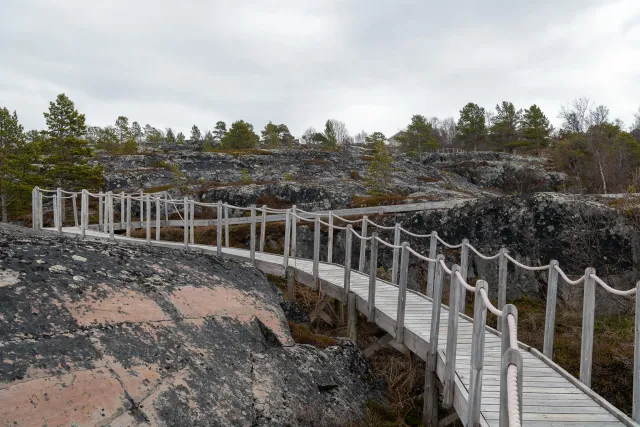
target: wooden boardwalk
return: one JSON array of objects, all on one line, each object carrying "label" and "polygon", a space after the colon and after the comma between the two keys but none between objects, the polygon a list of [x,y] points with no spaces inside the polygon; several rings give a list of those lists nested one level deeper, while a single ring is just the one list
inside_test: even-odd
[{"label": "wooden boardwalk", "polygon": [[[522,412],[523,426],[637,426],[633,421],[536,350],[519,342],[524,367]],[[484,371],[483,375],[480,426],[498,426],[500,393],[501,338],[498,332],[488,326],[485,338]],[[408,291],[406,301],[404,343],[410,350],[422,359],[426,357],[429,341],[432,306],[431,299],[419,293]],[[464,315],[460,315],[458,328],[455,372],[454,407],[461,420],[467,420],[468,394],[470,371],[472,335],[472,320]],[[398,303],[398,287],[379,278],[376,282],[375,323],[390,334],[395,336],[396,318]],[[344,267],[335,264],[319,263],[320,292],[343,300]],[[367,303],[369,292],[369,276],[352,269],[350,290],[356,295],[356,304],[359,311],[367,314]],[[436,372],[439,378],[443,380],[446,357],[448,310],[443,304],[441,314]],[[283,255],[255,252],[255,266],[266,273],[284,276]],[[313,284],[313,260],[290,258],[288,268],[293,268],[299,281],[308,285]],[[250,250],[235,248],[222,248],[223,256],[245,261],[250,261]],[[151,245],[185,250],[183,243],[151,240]],[[216,246],[190,245],[188,250],[216,255]],[[115,241],[149,245],[146,240],[115,235]],[[88,238],[109,239],[109,234],[87,229],[86,234]],[[80,229],[75,227],[64,227],[63,233],[69,235],[80,235]],[[56,233],[55,229],[44,229]]]}]

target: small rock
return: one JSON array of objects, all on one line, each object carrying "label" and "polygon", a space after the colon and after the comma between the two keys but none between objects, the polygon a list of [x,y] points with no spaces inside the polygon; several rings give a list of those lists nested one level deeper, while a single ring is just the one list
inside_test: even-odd
[{"label": "small rock", "polygon": [[79,262],[86,262],[87,260],[87,258],[81,256],[75,255],[74,256],[73,254],[72,259]]},{"label": "small rock", "polygon": [[54,273],[63,273],[68,271],[69,270],[65,267],[61,265],[54,265],[49,268],[49,272],[50,271]]}]

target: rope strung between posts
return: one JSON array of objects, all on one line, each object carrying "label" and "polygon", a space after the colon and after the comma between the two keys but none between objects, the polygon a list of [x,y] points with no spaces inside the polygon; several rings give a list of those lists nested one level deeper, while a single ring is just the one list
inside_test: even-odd
[{"label": "rope strung between posts", "polygon": [[483,300],[483,302],[489,311],[495,315],[499,317],[503,316],[502,315],[502,311],[498,309],[493,305],[489,299],[487,292],[483,287],[480,291],[480,294]]},{"label": "rope strung between posts", "polygon": [[315,222],[315,218],[313,219],[309,218],[305,218],[300,216],[295,213],[291,212],[291,215],[303,221],[310,222]]},{"label": "rope strung between posts", "polygon": [[[391,244],[383,240],[376,236],[376,241],[377,241],[390,248],[395,249],[401,249],[402,247],[403,246],[395,245]],[[411,250],[409,247],[408,249],[411,251]]]},{"label": "rope strung between posts", "polygon": [[470,292],[475,292],[475,287],[468,284],[463,278],[459,271],[456,271],[455,273],[458,280],[463,286],[466,289]]},{"label": "rope strung between posts", "polygon": [[566,283],[572,285],[576,285],[584,281],[585,277],[584,275],[578,279],[577,280],[573,280],[569,279],[563,271],[556,265],[554,265],[555,270],[557,271]]},{"label": "rope strung between posts", "polygon": [[224,206],[227,206],[229,208],[234,209],[247,211],[251,211],[251,208],[242,207],[236,206],[229,204],[225,203]]},{"label": "rope strung between posts", "polygon": [[446,265],[444,261],[445,260],[440,260],[440,264],[444,271],[449,275],[451,275],[452,271]]},{"label": "rope strung between posts", "polygon": [[333,214],[333,217],[338,219],[346,223],[352,223],[350,224],[360,223],[361,221],[360,219],[356,220],[348,220],[335,214]]},{"label": "rope strung between posts", "polygon": [[357,233],[355,230],[351,229],[352,234],[359,238],[361,240],[372,240],[372,236],[366,237],[364,237]]},{"label": "rope strung between posts", "polygon": [[456,245],[452,245],[448,243],[443,240],[438,236],[436,236],[437,240],[441,243],[446,247],[451,249],[455,249],[462,248],[462,244]]},{"label": "rope strung between posts", "polygon": [[389,230],[393,230],[396,228],[393,226],[383,226],[376,223],[372,221],[368,218],[366,218],[366,222],[380,229]]},{"label": "rope strung between posts", "polygon": [[506,252],[505,256],[507,259],[517,266],[523,269],[530,271],[537,271],[548,270],[550,264],[548,264],[544,266],[528,266],[523,264],[519,262],[513,258],[507,253]]},{"label": "rope strung between posts", "polygon": [[500,253],[497,254],[492,256],[488,256],[484,255],[481,253],[474,247],[470,244],[467,244],[467,247],[470,249],[478,256],[482,259],[485,260],[492,260],[497,259],[500,255]]},{"label": "rope strung between posts", "polygon": [[636,293],[637,288],[633,288],[626,291],[622,291],[612,288],[609,286],[601,279],[597,276],[593,274],[590,274],[590,277],[593,279],[599,284],[607,291],[615,295],[622,296],[628,296],[632,295]]},{"label": "rope strung between posts", "polygon": [[332,228],[332,229],[345,230],[348,228],[346,227],[342,227],[330,224],[325,222],[321,220],[319,220],[320,224]]},{"label": "rope strung between posts", "polygon": [[407,249],[409,252],[418,258],[423,260],[427,262],[435,262],[438,260],[426,257],[420,254],[408,246]]},{"label": "rope strung between posts", "polygon": [[431,234],[424,235],[412,233],[405,229],[401,227],[400,228],[401,232],[403,232],[408,235],[413,237],[420,238],[424,238],[431,237]]}]

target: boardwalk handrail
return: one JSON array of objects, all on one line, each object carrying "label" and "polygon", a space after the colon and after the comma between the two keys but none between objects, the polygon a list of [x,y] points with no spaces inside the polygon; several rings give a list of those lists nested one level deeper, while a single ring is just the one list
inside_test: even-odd
[{"label": "boardwalk handrail", "polygon": [[[160,239],[162,205],[168,222],[168,207],[172,206],[179,215],[184,229],[184,248],[195,244],[195,206],[216,208],[217,252],[221,256],[222,229],[225,228],[225,247],[229,247],[229,209],[250,212],[250,260],[255,264],[257,211],[262,213],[259,252],[265,252],[265,223],[268,213],[284,213],[285,231],[283,266],[287,270],[289,257],[297,258],[296,247],[297,220],[314,223],[313,286],[316,290],[320,282],[319,274],[321,225],[327,227],[329,238],[327,261],[332,264],[333,230],[345,231],[344,293],[342,302],[347,301],[350,291],[351,251],[352,237],[356,237],[360,246],[359,272],[365,273],[366,249],[369,241],[369,296],[366,316],[372,321],[375,315],[375,294],[379,243],[393,251],[392,276],[391,281],[398,289],[395,338],[400,345],[404,340],[404,315],[406,300],[408,271],[412,255],[429,266],[426,297],[433,301],[430,343],[435,346],[427,354],[427,380],[435,371],[434,356],[437,352],[437,341],[443,280],[447,274],[450,279],[449,311],[443,399],[444,405],[452,405],[455,384],[456,338],[459,313],[464,310],[465,291],[475,293],[473,324],[471,370],[469,393],[468,425],[479,423],[486,320],[486,310],[498,316],[498,329],[502,331],[500,390],[500,426],[519,426],[522,421],[522,357],[518,349],[517,336],[517,308],[506,303],[507,263],[528,271],[548,271],[547,311],[545,319],[544,355],[551,359],[552,353],[558,276],[571,285],[584,284],[583,318],[580,373],[580,381],[590,389],[592,358],[596,283],[611,294],[628,297],[636,294],[634,354],[634,388],[632,417],[637,423],[640,419],[640,369],[640,303],[637,298],[640,282],[633,288],[625,291],[614,289],[597,276],[593,268],[587,268],[583,276],[575,280],[568,277],[555,260],[544,266],[528,266],[510,256],[504,247],[497,255],[485,256],[465,239],[458,245],[447,243],[434,231],[423,235],[410,232],[397,224],[392,227],[377,224],[365,216],[358,220],[348,220],[331,212],[325,213],[306,212],[295,207],[285,210],[254,206],[244,207],[221,202],[213,203],[197,202],[186,197],[182,200],[142,193],[131,194],[107,192],[94,194],[87,191],[42,190],[35,186],[32,195],[33,228],[43,229],[43,199],[51,199],[53,204],[54,228],[62,235],[64,219],[64,200],[73,200],[74,226],[80,228],[83,238],[89,226],[90,197],[98,199],[98,229],[115,239],[114,210],[116,200],[120,202],[120,224],[126,224],[127,237],[134,226],[131,216],[132,202],[140,202],[140,215],[139,228],[146,229],[146,243],[151,244],[152,211],[151,206],[155,203],[155,241]],[[496,307],[489,299],[487,282],[479,279],[473,287],[467,281],[467,271],[469,250],[485,260],[499,259],[498,302]],[[461,249],[461,264],[448,269],[442,255],[437,254],[437,243],[449,249]],[[402,232],[413,238],[430,238],[429,256],[421,255],[406,242],[401,242]],[[379,236],[377,231],[367,235],[367,224],[383,231],[393,230],[393,243],[389,243]],[[433,404],[425,396],[425,420],[433,411]],[[78,194],[81,198],[80,216],[78,221],[76,201]],[[334,225],[334,219],[347,223],[346,227]],[[353,224],[361,223],[360,234],[353,229]],[[327,216],[327,222],[320,219]]]}]

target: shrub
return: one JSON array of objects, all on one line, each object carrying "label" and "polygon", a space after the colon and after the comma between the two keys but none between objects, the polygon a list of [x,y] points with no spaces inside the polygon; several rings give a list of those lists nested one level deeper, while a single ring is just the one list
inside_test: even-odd
[{"label": "shrub", "polygon": [[293,175],[289,172],[288,172],[284,174],[284,180],[287,181],[294,181],[294,179]]},{"label": "shrub", "polygon": [[246,168],[243,168],[241,172],[241,176],[240,181],[245,184],[248,184],[252,182],[251,176]]}]

